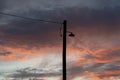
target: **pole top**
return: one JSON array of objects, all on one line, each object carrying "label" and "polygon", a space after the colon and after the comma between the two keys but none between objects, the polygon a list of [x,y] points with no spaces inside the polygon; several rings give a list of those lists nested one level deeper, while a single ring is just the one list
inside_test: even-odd
[{"label": "pole top", "polygon": [[64,19],[63,24],[66,24],[67,22],[67,20],[65,20]]}]

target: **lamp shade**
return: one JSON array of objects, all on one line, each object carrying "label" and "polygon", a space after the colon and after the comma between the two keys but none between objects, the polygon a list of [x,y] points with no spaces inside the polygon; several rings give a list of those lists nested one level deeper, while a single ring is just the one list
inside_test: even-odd
[{"label": "lamp shade", "polygon": [[70,37],[74,37],[76,36],[72,33],[70,33],[69,35]]}]

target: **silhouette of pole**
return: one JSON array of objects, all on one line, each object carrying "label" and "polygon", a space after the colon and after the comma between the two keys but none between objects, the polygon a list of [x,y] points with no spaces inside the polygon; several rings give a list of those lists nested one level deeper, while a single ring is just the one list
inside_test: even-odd
[{"label": "silhouette of pole", "polygon": [[63,80],[67,80],[67,76],[66,65],[66,43],[67,37],[66,39],[67,26],[67,22],[68,21],[64,20],[63,25],[63,61],[62,59],[63,63]]},{"label": "silhouette of pole", "polygon": [[[67,20],[64,20],[63,23],[58,22],[54,21],[50,21],[46,20],[36,19],[25,17],[12,14],[1,12],[0,13],[0,14],[9,16],[21,18],[30,20],[35,21],[47,22],[52,23],[59,24],[63,24],[63,61],[62,59],[63,63],[63,80],[67,80],[67,72],[66,67],[67,69],[66,64],[66,47],[67,43],[66,45],[67,37],[66,39],[67,34],[66,36],[67,32]],[[71,32],[68,31],[69,34],[70,32],[69,36],[71,37],[74,37],[75,35]]]}]

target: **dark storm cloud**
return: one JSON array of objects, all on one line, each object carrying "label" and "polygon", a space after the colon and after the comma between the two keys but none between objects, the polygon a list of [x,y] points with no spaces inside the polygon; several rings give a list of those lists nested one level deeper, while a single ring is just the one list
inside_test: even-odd
[{"label": "dark storm cloud", "polygon": [[[69,25],[68,23],[69,28],[74,29],[70,31],[72,31],[76,30],[81,32],[80,35],[82,32],[86,32],[87,34],[91,34],[89,33],[96,35],[94,34],[101,35],[105,35],[109,36],[110,35],[114,35],[118,34],[120,29],[119,25],[120,15],[120,7],[117,7],[113,9],[109,8],[106,7],[106,8],[100,10],[96,10],[85,7],[83,8],[79,8],[75,7],[73,8],[69,8],[61,9],[59,8],[56,10],[57,9],[45,11],[44,10],[38,11],[31,10],[31,11],[27,13],[29,17],[40,18],[47,19],[47,18],[51,20],[62,22],[62,20],[67,19],[69,23]],[[31,40],[31,42],[37,41],[36,43],[44,44],[48,44],[51,43],[52,45],[59,44],[59,43],[60,42],[55,40],[59,39],[59,29],[61,25],[46,23],[36,22],[32,22],[28,20],[19,19],[17,18],[13,18],[15,19],[11,20],[9,24],[5,25],[1,25],[1,27],[4,26],[8,27],[7,28],[1,31],[5,34],[4,35],[10,38],[12,38],[12,40],[16,40],[16,41],[21,39],[22,42],[26,41],[26,43],[30,41],[27,40]],[[79,33],[78,31],[77,33]],[[29,16],[30,15],[32,16]],[[90,28],[92,29],[89,29]],[[25,41],[22,41],[23,40]]]}]

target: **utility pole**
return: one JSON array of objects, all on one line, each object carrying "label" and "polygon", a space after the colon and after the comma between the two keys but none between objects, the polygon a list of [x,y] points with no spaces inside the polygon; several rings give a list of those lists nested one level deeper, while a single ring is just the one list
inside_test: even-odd
[{"label": "utility pole", "polygon": [[[63,65],[62,63],[63,68],[62,66],[63,70],[63,80],[67,80],[67,73],[66,60],[66,52],[67,42],[66,44],[67,38],[67,34],[66,36],[67,32],[71,34],[69,34],[70,37],[74,37],[75,35],[71,32],[67,31],[67,20],[64,20],[63,23],[58,22],[54,21],[43,20],[39,19],[30,18],[16,15],[2,12],[0,12],[0,14],[8,16],[16,17],[25,19],[33,21],[46,22],[57,24],[60,24],[61,25],[62,23],[63,27],[63,61],[62,59],[63,63],[62,61]],[[22,79],[23,79],[23,78],[22,77]]]},{"label": "utility pole", "polygon": [[67,22],[68,21],[64,20],[63,25],[63,80],[67,80],[67,76],[66,63],[66,43],[67,37],[66,39],[67,27]]}]

